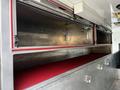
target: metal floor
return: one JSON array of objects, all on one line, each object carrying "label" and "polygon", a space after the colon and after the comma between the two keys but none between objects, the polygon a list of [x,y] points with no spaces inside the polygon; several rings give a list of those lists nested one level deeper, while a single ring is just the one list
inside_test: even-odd
[{"label": "metal floor", "polygon": [[110,90],[120,90],[120,80],[115,80],[115,81],[112,86]]}]

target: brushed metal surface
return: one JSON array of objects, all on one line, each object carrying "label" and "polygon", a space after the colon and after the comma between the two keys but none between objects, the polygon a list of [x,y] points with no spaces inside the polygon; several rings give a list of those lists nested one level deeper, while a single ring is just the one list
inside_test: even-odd
[{"label": "brushed metal surface", "polygon": [[[60,17],[56,17],[51,15],[50,12],[48,13],[40,11],[39,10],[28,5],[20,4],[22,3],[17,3],[17,29],[18,43],[18,47],[33,46],[44,46],[61,45],[84,45],[93,44],[92,29],[92,27],[85,26],[84,26],[80,24],[72,22],[71,21]],[[88,29],[86,31],[85,27]]]},{"label": "brushed metal surface", "polygon": [[11,1],[13,0],[0,0],[1,11],[0,18],[1,16],[1,21],[0,36],[0,90],[12,90],[14,89],[13,84],[13,58],[12,54],[11,41],[11,35],[10,37],[11,31],[10,33],[12,26],[11,28],[10,14],[13,12],[9,11],[13,8],[12,7],[11,5],[13,5],[16,3]]},{"label": "brushed metal surface", "polygon": [[113,84],[110,89],[111,90],[120,90],[120,80],[115,80]]}]

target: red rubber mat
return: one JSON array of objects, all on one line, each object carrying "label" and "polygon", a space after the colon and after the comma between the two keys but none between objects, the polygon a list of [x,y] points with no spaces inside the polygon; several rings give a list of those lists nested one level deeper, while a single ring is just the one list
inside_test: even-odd
[{"label": "red rubber mat", "polygon": [[70,59],[62,61],[50,63],[48,64],[42,65],[32,68],[31,69],[18,72],[15,72],[14,82],[15,88],[15,90],[22,90],[26,88],[28,88],[34,85],[49,79],[53,77],[63,73],[67,71],[75,68],[82,65],[94,60],[100,57],[106,55],[104,54],[91,54],[83,56]]}]

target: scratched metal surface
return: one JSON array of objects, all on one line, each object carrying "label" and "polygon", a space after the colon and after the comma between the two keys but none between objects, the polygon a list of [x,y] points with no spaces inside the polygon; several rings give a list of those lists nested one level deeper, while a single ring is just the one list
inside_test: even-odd
[{"label": "scratched metal surface", "polygon": [[[18,2],[17,7],[17,25],[18,43],[18,47],[33,46],[44,46],[61,45],[82,45],[91,44],[93,43],[92,34],[92,27],[88,27],[80,24],[75,23],[60,17],[57,17],[53,16],[49,13],[44,13],[34,8],[30,7],[26,5],[20,4]],[[87,28],[86,30],[84,29]]]}]

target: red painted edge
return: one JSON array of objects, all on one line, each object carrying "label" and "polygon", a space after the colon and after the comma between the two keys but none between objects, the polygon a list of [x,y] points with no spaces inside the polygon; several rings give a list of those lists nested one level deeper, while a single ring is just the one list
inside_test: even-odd
[{"label": "red painted edge", "polygon": [[10,0],[10,23],[11,35],[11,43],[12,43],[11,47],[14,48],[14,40],[13,27],[13,9],[12,5],[13,7],[12,0]]},{"label": "red painted edge", "polygon": [[19,51],[32,50],[50,50],[63,48],[71,48],[80,47],[84,47],[82,46],[55,46],[57,47],[52,47],[40,48],[23,48],[13,49],[13,51]]}]

